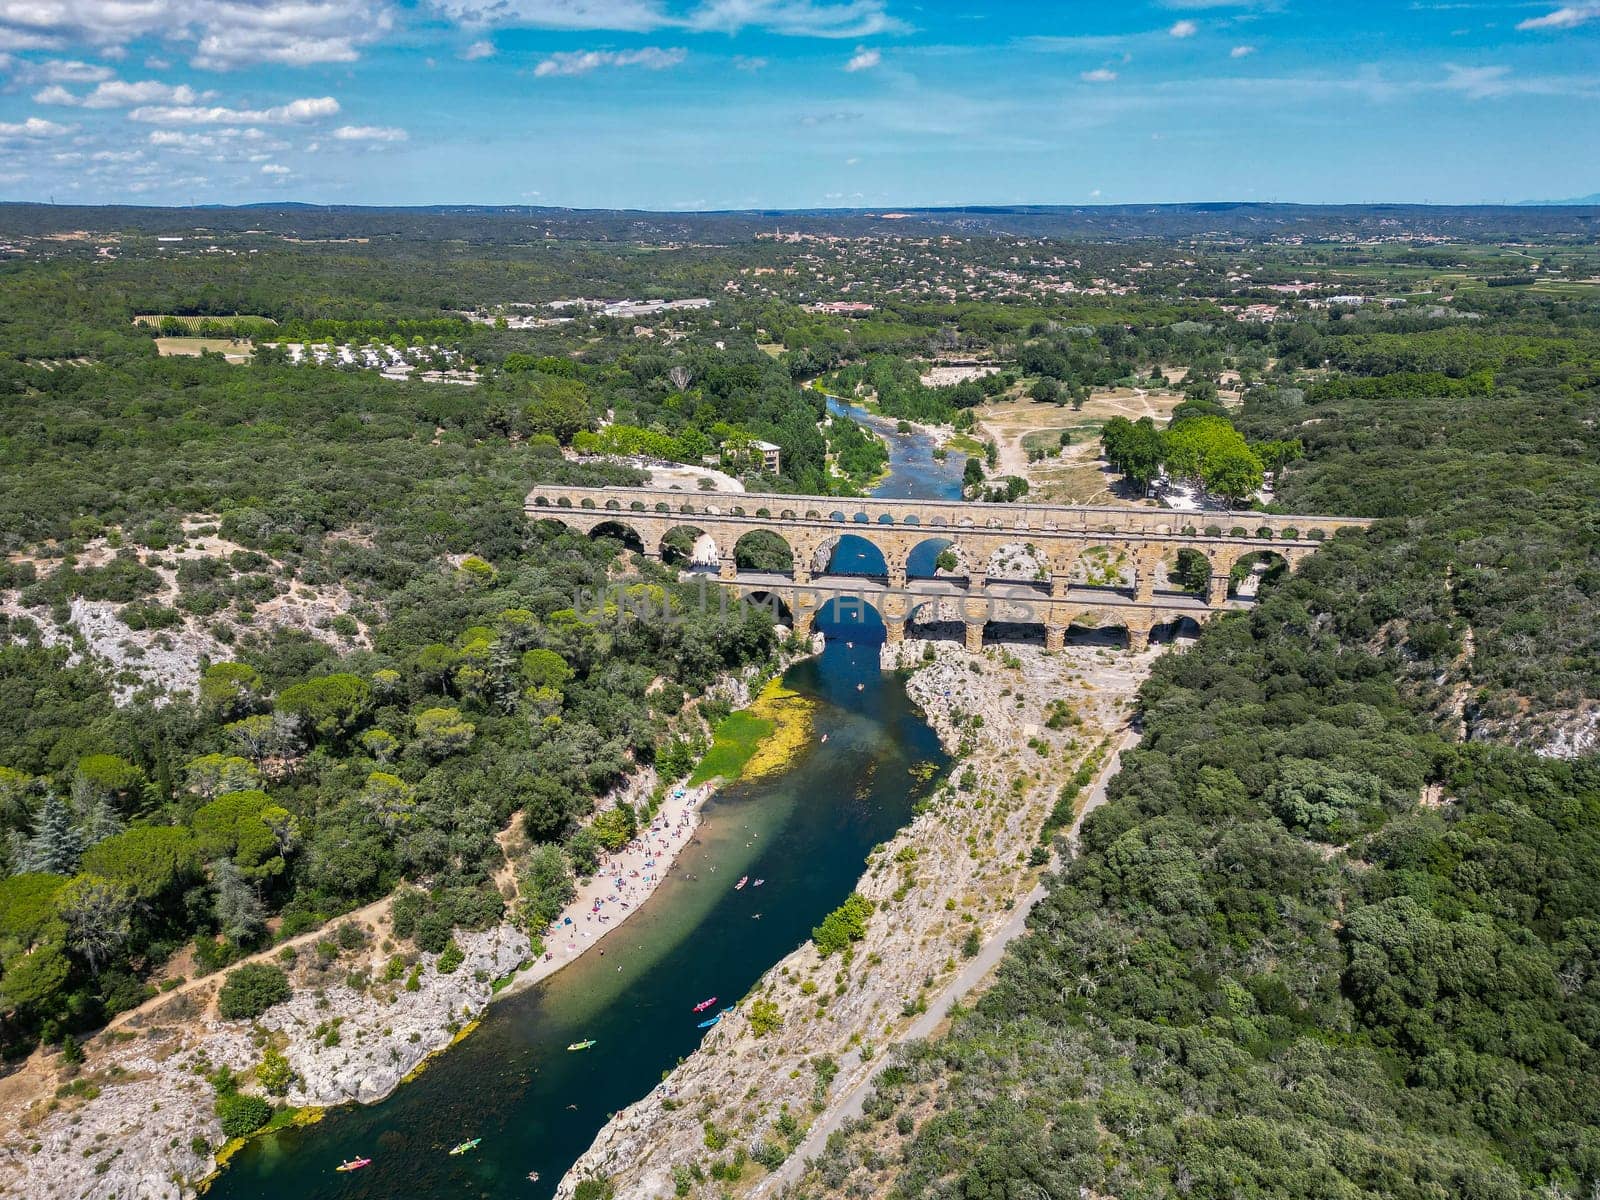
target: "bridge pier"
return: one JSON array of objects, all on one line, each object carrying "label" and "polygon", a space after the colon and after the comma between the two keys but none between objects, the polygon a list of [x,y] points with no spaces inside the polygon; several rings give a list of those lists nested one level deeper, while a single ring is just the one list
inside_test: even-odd
[{"label": "bridge pier", "polygon": [[965,648],[971,653],[980,653],[983,647],[983,638],[986,621],[982,620],[976,621],[969,620],[965,624]]},{"label": "bridge pier", "polygon": [[1058,600],[1066,597],[1070,584],[1068,572],[1056,572],[1051,575],[1050,584],[1050,596]]},{"label": "bridge pier", "polygon": [[884,617],[886,636],[886,643],[890,645],[896,645],[905,641],[906,618],[894,618]]},{"label": "bridge pier", "polygon": [[1213,574],[1210,578],[1207,591],[1207,604],[1211,609],[1220,608],[1227,603],[1230,581],[1230,574]]},{"label": "bridge pier", "polygon": [[727,581],[735,580],[737,576],[737,565],[731,554],[719,560],[718,565],[718,571],[719,579]]},{"label": "bridge pier", "polygon": [[1148,649],[1151,633],[1150,629],[1146,627],[1138,627],[1131,625],[1127,627],[1128,651],[1137,653]]},{"label": "bridge pier", "polygon": [[1045,625],[1045,645],[1047,651],[1061,651],[1064,647],[1067,630],[1065,626],[1051,625]]},{"label": "bridge pier", "polygon": [[890,565],[888,572],[888,586],[895,590],[904,590],[907,585],[907,570],[904,564]]}]

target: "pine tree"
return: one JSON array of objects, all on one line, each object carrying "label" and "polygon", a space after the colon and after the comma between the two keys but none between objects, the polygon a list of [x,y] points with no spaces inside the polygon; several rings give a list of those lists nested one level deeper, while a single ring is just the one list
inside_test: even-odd
[{"label": "pine tree", "polygon": [[85,848],[92,846],[124,830],[124,823],[109,802],[103,798],[97,798],[92,801],[82,817],[79,827],[82,843]]},{"label": "pine tree", "polygon": [[214,912],[223,936],[236,945],[247,945],[254,941],[265,928],[264,910],[261,901],[236,864],[230,859],[222,858],[212,864],[213,881],[217,890]]},{"label": "pine tree", "polygon": [[27,842],[18,867],[24,872],[44,872],[69,875],[75,871],[83,851],[83,839],[74,825],[72,813],[68,805],[53,793],[46,800],[40,812],[33,836]]}]

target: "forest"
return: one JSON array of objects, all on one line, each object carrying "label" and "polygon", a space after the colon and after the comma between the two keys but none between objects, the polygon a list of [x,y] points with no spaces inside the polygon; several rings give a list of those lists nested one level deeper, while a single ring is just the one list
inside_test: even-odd
[{"label": "forest", "polygon": [[[176,256],[146,243],[159,218],[132,212],[116,257],[96,262],[76,244],[0,270],[0,1048],[13,1059],[43,1042],[66,1047],[149,994],[164,965],[187,949],[199,973],[396,891],[397,932],[433,952],[507,914],[492,877],[507,827],[529,840],[518,919],[537,931],[601,844],[626,839],[639,812],[623,807],[590,822],[597,800],[639,764],[686,775],[725,705],[705,695],[728,671],[767,669],[780,648],[769,616],[621,624],[586,620],[578,596],[612,579],[659,604],[683,585],[620,546],[524,518],[531,484],[638,482],[639,472],[586,457],[614,453],[730,467],[752,488],[821,493],[864,486],[882,469],[882,445],[852,424],[827,424],[815,379],[903,419],[955,422],[1001,392],[1053,411],[1107,385],[1156,386],[1181,366],[1186,397],[1166,424],[1108,421],[1099,434],[1107,460],[1137,482],[1165,469],[1242,503],[1270,475],[1272,509],[1378,517],[1269,584],[1258,607],[1209,625],[1189,649],[1161,657],[1139,698],[1143,735],[988,993],[942,1037],[897,1053],[865,1111],[800,1185],[799,1194],[1384,1197],[1589,1195],[1600,1175],[1600,776],[1591,742],[1600,693],[1600,310],[1590,294],[1486,283],[1400,305],[1290,305],[1271,323],[1234,319],[1272,281],[1359,265],[1375,295],[1496,248],[1096,242],[1028,246],[1036,262],[1131,281],[1103,294],[1039,297],[1010,279],[1047,272],[999,237],[932,248],[883,240],[849,252],[867,283],[828,293],[832,250],[759,240],[646,246],[600,215],[573,219],[587,237],[520,245],[504,218],[446,249],[432,233],[473,227],[471,212],[396,215],[371,245],[252,243],[257,254]],[[362,369],[159,355],[153,314],[279,339],[425,339],[475,367],[476,387],[389,380]],[[133,668],[85,656],[84,619],[106,607],[163,651],[203,639],[197,687],[173,696]],[[719,297],[709,309],[515,327],[495,314],[572,296]],[[946,354],[1001,368],[953,388],[922,385],[923,365]],[[944,266],[1006,275],[993,295],[948,297]],[[756,438],[782,447],[783,476],[763,475],[740,449]],[[245,976],[227,1002],[246,1015],[276,984]],[[332,237],[359,219],[331,209],[295,218]],[[326,615],[295,627],[272,614],[314,599]],[[816,300],[869,295],[870,311],[843,317]]]},{"label": "forest", "polygon": [[1290,364],[1341,368],[1308,388],[1266,377],[1231,416],[1250,443],[1299,441],[1305,456],[1282,467],[1276,507],[1381,517],[1369,531],[1341,537],[1267,590],[1255,610],[1210,624],[1187,652],[1163,656],[1140,693],[1141,740],[1082,829],[1081,843],[1003,960],[997,984],[942,1037],[908,1047],[883,1071],[861,1121],[834,1141],[796,1194],[991,1197],[1040,1195],[1366,1197],[1590,1196],[1600,1174],[1600,762],[1570,741],[1600,699],[1600,362],[1595,305],[1549,305],[1500,301],[1473,327],[1391,333],[1360,317],[1279,335]]}]

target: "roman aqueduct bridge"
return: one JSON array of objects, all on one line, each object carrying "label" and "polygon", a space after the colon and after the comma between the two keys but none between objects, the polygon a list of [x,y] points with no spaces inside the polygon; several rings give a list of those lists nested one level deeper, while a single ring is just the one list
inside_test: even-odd
[{"label": "roman aqueduct bridge", "polygon": [[[891,642],[899,641],[916,610],[932,603],[964,622],[968,646],[979,647],[990,624],[1043,624],[1047,645],[1058,649],[1070,625],[1123,626],[1134,649],[1146,644],[1152,629],[1187,617],[1200,622],[1216,612],[1249,606],[1250,598],[1235,593],[1240,563],[1277,559],[1291,571],[1331,536],[1370,523],[1358,518],[1268,515],[1256,512],[1187,512],[1158,509],[825,497],[652,488],[543,485],[532,489],[525,504],[529,518],[554,520],[590,535],[610,533],[632,543],[647,558],[662,559],[689,535],[698,549],[696,559],[741,596],[779,601],[797,632],[808,632],[817,609],[836,599],[853,598],[878,610]],[[787,547],[792,565],[781,571],[739,565],[751,534],[772,534]],[[828,570],[830,553],[843,537],[859,538],[881,556],[881,567],[846,573]],[[1175,580],[1178,556],[1186,550],[1205,559],[1205,595],[1184,589]],[[912,572],[912,553],[932,540],[952,553],[958,569]]]}]

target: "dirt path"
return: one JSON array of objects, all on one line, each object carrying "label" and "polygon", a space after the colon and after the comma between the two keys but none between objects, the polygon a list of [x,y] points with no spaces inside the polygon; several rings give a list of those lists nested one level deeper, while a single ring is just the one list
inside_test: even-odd
[{"label": "dirt path", "polygon": [[[895,1044],[931,1037],[948,1018],[951,1008],[988,979],[1010,942],[1026,931],[1028,917],[1035,905],[1048,893],[1042,881],[1019,903],[1013,915],[949,983],[928,1009],[897,1038]],[[770,1195],[797,1182],[805,1173],[811,1160],[821,1153],[831,1135],[848,1122],[860,1117],[878,1074],[891,1057],[884,1054],[877,1067],[829,1105],[781,1167],[752,1187],[751,1195]],[[1083,820],[1106,801],[1107,784],[1120,768],[1122,754],[1138,745],[1141,734],[1130,726],[1124,730],[1093,783],[1068,835],[1073,844]]]}]

